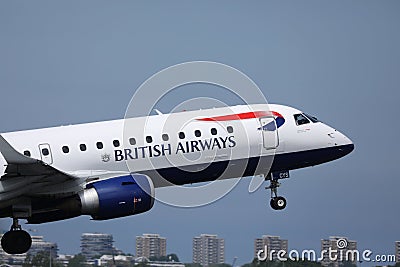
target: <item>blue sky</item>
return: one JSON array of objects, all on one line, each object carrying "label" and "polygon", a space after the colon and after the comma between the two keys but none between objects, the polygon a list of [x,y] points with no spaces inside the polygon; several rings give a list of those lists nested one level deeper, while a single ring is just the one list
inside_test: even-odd
[{"label": "blue sky", "polygon": [[[397,172],[399,147],[398,134],[400,67],[400,3],[396,1],[261,1],[233,3],[229,1],[210,1],[196,2],[176,1],[160,2],[110,1],[0,1],[0,132],[122,118],[130,99],[136,88],[150,76],[166,67],[186,61],[207,60],[228,64],[242,71],[255,81],[270,102],[293,106],[315,115],[323,121],[347,134],[356,144],[355,151],[343,159],[319,166],[291,172],[292,178],[284,181],[280,191],[288,200],[288,208],[281,212],[271,210],[268,203],[269,192],[261,189],[250,195],[247,190],[249,180],[244,180],[228,195],[214,204],[199,208],[187,209],[174,208],[157,203],[149,213],[105,222],[92,222],[86,217],[31,227],[50,240],[58,242],[61,252],[78,253],[80,233],[93,231],[113,233],[118,248],[134,254],[134,237],[143,233],[158,233],[168,238],[167,250],[178,254],[183,261],[191,261],[192,237],[202,233],[217,234],[226,240],[226,262],[230,264],[236,255],[239,263],[250,262],[253,255],[253,239],[264,234],[278,235],[289,240],[289,249],[320,249],[320,239],[333,235],[344,235],[359,242],[359,249],[368,248],[377,253],[394,253],[394,240],[400,240],[398,202],[400,183]],[[159,108],[166,112],[172,106],[164,101]],[[1,219],[1,227],[8,228],[11,220]]]}]

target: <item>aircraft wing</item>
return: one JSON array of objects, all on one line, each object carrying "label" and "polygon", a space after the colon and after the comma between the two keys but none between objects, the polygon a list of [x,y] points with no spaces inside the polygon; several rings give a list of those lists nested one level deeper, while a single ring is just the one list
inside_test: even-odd
[{"label": "aircraft wing", "polygon": [[68,192],[72,193],[78,191],[79,191],[79,185],[82,181],[80,177],[65,173],[43,162],[43,161],[25,156],[17,151],[0,135],[0,152],[6,161],[7,165],[5,170],[5,174],[0,178],[2,187],[0,191],[0,202],[24,196],[43,195],[51,194],[53,197],[61,196]]},{"label": "aircraft wing", "polygon": [[28,157],[18,152],[0,134],[0,152],[7,163],[4,175],[0,177],[1,184],[0,191],[0,210],[4,201],[21,197],[48,197],[50,196],[54,198],[63,197],[74,194],[80,191],[89,183],[100,180],[111,178],[117,176],[128,175],[131,173],[124,171],[86,170],[78,170],[66,173],[51,166],[40,160]]}]

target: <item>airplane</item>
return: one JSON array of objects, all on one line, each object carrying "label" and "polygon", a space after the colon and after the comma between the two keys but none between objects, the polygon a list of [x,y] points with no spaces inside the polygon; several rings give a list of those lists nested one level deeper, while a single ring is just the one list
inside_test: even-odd
[{"label": "airplane", "polygon": [[28,251],[32,243],[30,235],[19,226],[19,219],[25,219],[29,225],[63,220],[89,214],[93,220],[104,220],[139,214],[149,210],[154,206],[156,188],[259,175],[269,182],[267,189],[271,191],[270,205],[275,211],[286,208],[286,199],[278,194],[279,180],[288,178],[290,170],[308,167],[339,159],[353,151],[355,145],[348,137],[314,117],[289,106],[274,104],[254,104],[163,114],[117,120],[5,133],[0,134],[0,218],[12,217],[12,228],[2,236],[1,243],[3,250],[10,254],[20,254]]}]

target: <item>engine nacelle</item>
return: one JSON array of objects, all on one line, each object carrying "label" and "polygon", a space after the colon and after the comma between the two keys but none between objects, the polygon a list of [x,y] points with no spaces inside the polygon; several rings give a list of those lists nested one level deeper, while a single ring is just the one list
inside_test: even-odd
[{"label": "engine nacelle", "polygon": [[142,213],[148,211],[153,207],[155,193],[153,181],[148,176],[140,174],[133,174],[131,175],[123,176],[100,181],[89,184],[86,189],[79,194],[79,196],[81,203],[81,213],[87,215],[91,215],[94,220],[103,220],[127,216]]}]

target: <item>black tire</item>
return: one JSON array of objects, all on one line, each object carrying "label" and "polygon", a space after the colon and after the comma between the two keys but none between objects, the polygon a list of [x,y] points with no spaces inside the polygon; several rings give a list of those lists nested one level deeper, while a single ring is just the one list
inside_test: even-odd
[{"label": "black tire", "polygon": [[270,203],[271,207],[275,210],[282,210],[286,207],[287,203],[286,199],[284,197],[278,196],[280,197],[275,197],[270,200]]},{"label": "black tire", "polygon": [[1,240],[1,245],[4,251],[9,254],[21,254],[25,253],[30,249],[32,242],[31,236],[26,231],[20,230],[15,230],[17,231],[12,231],[6,232],[3,236]]},{"label": "black tire", "polygon": [[275,200],[275,204],[278,210],[282,210],[286,207],[287,203],[286,199],[284,197],[278,196],[280,197],[276,197]]},{"label": "black tire", "polygon": [[271,208],[275,210],[278,210],[278,206],[277,208],[275,198],[271,198],[270,203]]}]

